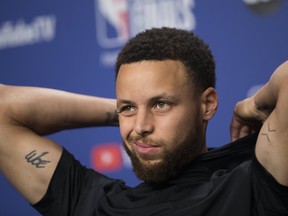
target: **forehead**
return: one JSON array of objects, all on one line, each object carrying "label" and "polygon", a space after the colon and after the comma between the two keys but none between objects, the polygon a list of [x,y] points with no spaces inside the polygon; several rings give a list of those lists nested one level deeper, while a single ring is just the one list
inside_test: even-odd
[{"label": "forehead", "polygon": [[154,96],[154,94],[181,94],[181,91],[188,90],[189,87],[189,92],[191,92],[191,84],[189,81],[187,73],[184,66],[180,61],[172,60],[166,60],[164,61],[144,61],[122,65],[119,70],[116,82],[116,98],[122,97],[135,96],[135,95]]}]

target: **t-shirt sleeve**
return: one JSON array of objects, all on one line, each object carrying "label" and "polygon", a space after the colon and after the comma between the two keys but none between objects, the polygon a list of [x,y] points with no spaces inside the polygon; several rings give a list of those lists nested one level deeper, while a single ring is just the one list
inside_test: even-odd
[{"label": "t-shirt sleeve", "polygon": [[[86,203],[86,200],[93,200],[95,207],[96,207],[97,200],[101,196],[103,196],[101,189],[104,185],[110,182],[115,182],[115,180],[111,180],[108,178],[96,172],[81,165],[68,151],[64,149],[61,157],[52,178],[47,191],[43,198],[37,203],[33,207],[39,212],[43,215],[59,216],[72,215],[79,215],[75,212],[80,212],[84,213],[85,210],[81,209],[89,206],[89,203]],[[83,205],[83,200],[82,196],[85,196],[85,205]],[[87,209],[87,211],[93,211],[93,209]],[[79,214],[84,215],[86,214]]]},{"label": "t-shirt sleeve", "polygon": [[275,178],[266,170],[254,156],[253,161],[252,159],[251,173],[252,189],[254,194],[254,198],[253,203],[254,212],[257,212],[257,215],[266,216],[264,215],[275,216],[288,216],[288,187],[284,186],[277,182]]}]

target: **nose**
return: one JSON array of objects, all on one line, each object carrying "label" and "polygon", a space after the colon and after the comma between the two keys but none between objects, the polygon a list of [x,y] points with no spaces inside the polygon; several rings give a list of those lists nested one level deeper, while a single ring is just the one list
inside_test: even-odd
[{"label": "nose", "polygon": [[143,137],[145,137],[153,132],[154,128],[153,112],[152,114],[150,111],[144,110],[138,110],[135,121],[134,130],[137,134]]}]

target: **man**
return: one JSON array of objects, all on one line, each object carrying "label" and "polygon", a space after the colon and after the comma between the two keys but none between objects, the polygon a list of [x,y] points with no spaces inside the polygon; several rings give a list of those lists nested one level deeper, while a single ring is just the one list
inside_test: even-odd
[{"label": "man", "polygon": [[[288,62],[283,63],[273,74],[265,86],[253,96],[237,104],[231,126],[231,140],[242,139],[221,148],[208,151],[205,140],[207,124],[216,112],[218,100],[215,90],[215,67],[213,57],[207,45],[191,32],[170,28],[155,28],[139,34],[128,42],[119,55],[116,64],[116,92],[117,106],[113,99],[100,98],[41,88],[4,86],[0,86],[0,167],[2,172],[20,193],[43,215],[195,215],[288,215],[288,144],[287,119],[288,99],[285,94],[288,90]],[[115,116],[119,114],[119,124],[124,146],[131,159],[134,171],[143,183],[134,188],[127,187],[121,180],[113,180],[83,166],[69,153],[59,145],[41,136],[65,129],[106,125],[118,125]],[[243,137],[254,132],[258,133]]]}]

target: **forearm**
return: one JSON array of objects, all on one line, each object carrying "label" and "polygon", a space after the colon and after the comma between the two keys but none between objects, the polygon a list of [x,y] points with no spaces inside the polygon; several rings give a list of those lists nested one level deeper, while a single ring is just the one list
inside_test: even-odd
[{"label": "forearm", "polygon": [[256,146],[256,155],[259,161],[274,178],[280,183],[284,185],[288,186],[288,172],[287,168],[288,156],[288,135],[287,131],[288,125],[288,119],[287,115],[288,105],[288,99],[287,95],[288,91],[288,63],[287,61],[278,67],[272,75],[269,81],[263,89],[257,94],[255,98],[256,102],[260,108],[266,111],[265,106],[272,109],[262,127],[260,131]]},{"label": "forearm", "polygon": [[279,99],[283,94],[287,95],[288,79],[288,61],[287,61],[278,67],[272,75],[269,81],[253,96],[255,103],[256,109],[257,109],[268,114],[274,109],[279,101]]},{"label": "forearm", "polygon": [[231,140],[233,141],[238,139],[252,132],[259,131],[262,125],[270,115],[272,112],[277,110],[277,118],[282,121],[287,119],[286,112],[288,108],[287,94],[288,90],[288,60],[282,64],[275,70],[270,79],[264,86],[251,97],[243,100],[237,103],[234,109],[234,115],[231,122],[230,128]]},{"label": "forearm", "polygon": [[0,85],[0,102],[1,100],[0,114],[8,122],[26,127],[41,135],[48,134],[66,129],[95,126],[117,125],[118,123],[116,111],[116,104],[114,100],[90,96],[81,95],[62,91],[42,88],[28,87],[20,87]]}]

